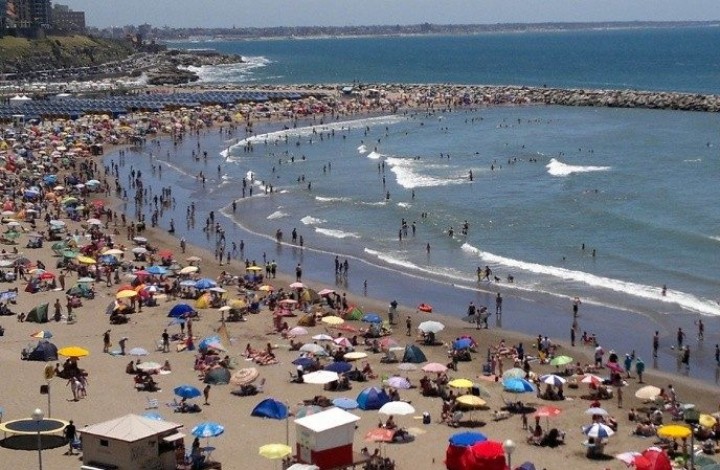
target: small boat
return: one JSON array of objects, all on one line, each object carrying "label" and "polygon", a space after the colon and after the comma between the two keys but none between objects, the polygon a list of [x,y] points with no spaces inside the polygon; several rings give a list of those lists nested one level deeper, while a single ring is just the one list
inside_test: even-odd
[{"label": "small boat", "polygon": [[426,312],[427,313],[431,313],[432,311],[432,306],[428,304],[422,303],[416,308],[420,311]]}]

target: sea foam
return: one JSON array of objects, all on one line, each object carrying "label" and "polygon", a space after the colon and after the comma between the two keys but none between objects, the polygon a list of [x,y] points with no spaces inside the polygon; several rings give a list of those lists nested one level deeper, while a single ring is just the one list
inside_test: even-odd
[{"label": "sea foam", "polygon": [[396,180],[399,185],[407,189],[422,187],[432,187],[443,186],[466,183],[469,180],[463,175],[449,175],[445,177],[425,175],[419,172],[424,168],[431,169],[436,169],[440,167],[450,169],[449,165],[441,165],[427,164],[420,160],[408,158],[392,157],[388,157],[385,161],[390,166],[391,170],[396,176]]},{"label": "sea foam", "polygon": [[359,235],[351,232],[346,232],[341,230],[335,229],[328,229],[317,227],[314,230],[318,233],[329,237],[341,239],[350,238],[354,238],[359,239],[360,237]]},{"label": "sea foam", "polygon": [[702,314],[720,316],[720,305],[711,300],[699,298],[691,294],[678,291],[667,290],[667,294],[663,296],[660,287],[647,285],[600,276],[580,271],[571,270],[550,265],[545,265],[504,257],[483,251],[465,242],[461,248],[467,253],[477,256],[487,264],[499,265],[524,271],[535,274],[540,274],[553,277],[564,282],[575,282],[582,283],[595,288],[602,288],[641,298],[678,305],[683,308]]},{"label": "sea foam", "polygon": [[320,224],[326,222],[326,220],[310,216],[306,216],[299,220],[305,225],[315,225]]},{"label": "sea foam", "polygon": [[563,177],[568,176],[574,173],[580,173],[604,171],[609,171],[612,167],[604,166],[585,166],[569,165],[552,158],[546,166],[550,175]]},{"label": "sea foam", "polygon": [[276,211],[272,213],[273,214],[268,215],[266,219],[271,220],[283,218],[288,216],[288,214],[279,210]]}]

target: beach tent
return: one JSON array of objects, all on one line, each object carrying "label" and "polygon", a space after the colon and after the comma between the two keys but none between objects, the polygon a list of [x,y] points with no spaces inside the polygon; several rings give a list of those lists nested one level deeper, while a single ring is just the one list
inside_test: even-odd
[{"label": "beach tent", "polygon": [[525,462],[516,469],[517,470],[536,470],[536,469],[535,465],[531,462],[527,461],[529,462]]},{"label": "beach tent", "polygon": [[359,321],[361,320],[364,314],[362,310],[358,307],[355,307],[350,310],[345,318],[346,320]]},{"label": "beach tent", "polygon": [[182,303],[174,306],[170,311],[167,316],[170,317],[177,318],[188,315],[194,313],[194,308],[187,304]]},{"label": "beach tent", "polygon": [[287,406],[283,403],[277,400],[269,398],[260,402],[251,412],[251,416],[261,417],[280,420],[285,419],[289,416]]},{"label": "beach tent", "polygon": [[210,307],[210,300],[211,298],[209,294],[204,294],[198,298],[195,302],[195,308],[200,309],[206,309]]},{"label": "beach tent", "polygon": [[35,361],[56,361],[58,358],[57,347],[53,344],[48,341],[40,341],[32,352],[28,356],[28,360]]},{"label": "beach tent", "polygon": [[402,362],[409,363],[422,363],[427,361],[425,354],[415,345],[408,345],[405,349],[403,357]]},{"label": "beach tent", "polygon": [[448,470],[463,470],[462,461],[463,456],[467,448],[479,442],[487,441],[487,437],[483,433],[472,431],[467,431],[454,434],[449,438],[449,444],[446,453],[445,463]]},{"label": "beach tent", "polygon": [[360,409],[365,410],[371,410],[380,409],[385,404],[392,400],[382,388],[376,387],[370,387],[365,389],[358,395],[357,400]]},{"label": "beach tent", "polygon": [[226,368],[222,367],[218,367],[210,370],[205,374],[204,383],[216,385],[221,385],[228,384],[230,380],[230,371]]},{"label": "beach tent", "polygon": [[462,463],[461,470],[506,470],[505,453],[501,442],[487,440],[482,442],[477,443],[466,449],[461,459]]},{"label": "beach tent", "polygon": [[49,321],[48,316],[48,312],[49,304],[45,303],[30,310],[26,316],[25,321],[30,322],[44,323]]}]

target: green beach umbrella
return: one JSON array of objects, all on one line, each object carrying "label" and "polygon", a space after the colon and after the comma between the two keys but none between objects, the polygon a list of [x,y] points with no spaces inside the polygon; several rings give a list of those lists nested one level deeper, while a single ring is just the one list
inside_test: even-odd
[{"label": "green beach umbrella", "polygon": [[556,366],[560,366],[572,363],[574,360],[573,358],[568,356],[562,355],[553,358],[550,362],[551,365]]}]

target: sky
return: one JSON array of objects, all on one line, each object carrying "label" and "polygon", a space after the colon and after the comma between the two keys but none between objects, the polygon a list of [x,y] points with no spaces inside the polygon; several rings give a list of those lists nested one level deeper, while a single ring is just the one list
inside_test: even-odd
[{"label": "sky", "polygon": [[720,20],[720,1],[716,0],[121,0],[53,0],[53,2],[69,5],[72,9],[85,11],[87,24],[96,27],[119,26],[148,23],[158,27],[233,27],[383,25],[429,23],[441,24],[570,22]]}]

